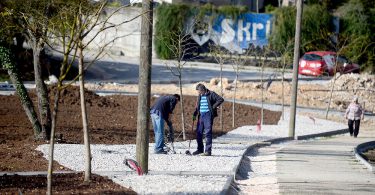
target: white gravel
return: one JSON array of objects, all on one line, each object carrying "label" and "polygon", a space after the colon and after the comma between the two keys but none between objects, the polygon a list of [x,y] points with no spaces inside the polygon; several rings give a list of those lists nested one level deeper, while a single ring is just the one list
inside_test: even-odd
[{"label": "white gravel", "polygon": [[250,151],[246,154],[241,162],[238,173],[237,172],[235,183],[234,181],[235,187],[231,189],[232,194],[241,194],[274,195],[279,194],[279,186],[277,181],[276,170],[276,152],[280,150],[285,144],[277,144],[267,147],[263,147],[258,149],[254,149]]},{"label": "white gravel", "polygon": [[[130,171],[130,169],[123,164],[123,159],[128,158],[135,159],[135,145],[100,145],[94,144],[91,146],[92,152],[92,170],[97,173],[104,176],[108,176],[116,182],[123,186],[130,187],[138,193],[145,194],[163,194],[167,193],[174,194],[180,193],[217,194],[222,191],[227,180],[234,174],[234,170],[240,162],[243,154],[248,146],[260,141],[265,141],[274,138],[284,137],[288,136],[288,121],[280,121],[278,125],[263,125],[261,131],[256,131],[256,126],[246,126],[238,128],[214,140],[212,156],[208,157],[194,156],[189,156],[185,155],[185,151],[189,149],[187,141],[179,143],[175,143],[177,154],[159,155],[152,154],[154,144],[150,144],[149,154],[149,168],[150,174],[145,176],[139,176],[132,174],[127,174],[113,173],[113,171]],[[60,164],[73,170],[80,171],[84,171],[84,150],[83,145],[71,144],[57,144],[55,147],[55,158]],[[297,116],[296,125],[296,135],[305,135],[319,133],[346,128],[346,125],[319,119],[313,119],[303,116]],[[47,159],[49,145],[42,145],[37,148]],[[191,143],[190,152],[194,151],[196,147],[196,143],[194,139]],[[187,171],[180,175],[181,171]],[[267,161],[271,159],[263,159]]]},{"label": "white gravel", "polygon": [[189,176],[181,175],[183,176],[165,175],[152,175],[142,176],[130,175],[128,176],[112,176],[113,181],[120,184],[131,188],[135,191],[140,194],[217,194],[221,193],[222,189],[226,182],[229,177],[227,176]]}]

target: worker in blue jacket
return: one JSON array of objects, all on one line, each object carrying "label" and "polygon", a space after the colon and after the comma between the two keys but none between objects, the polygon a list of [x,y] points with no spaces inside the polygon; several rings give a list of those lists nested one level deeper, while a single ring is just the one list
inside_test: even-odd
[{"label": "worker in blue jacket", "polygon": [[[224,102],[223,98],[214,92],[209,90],[202,84],[197,84],[196,89],[199,95],[195,111],[193,115],[193,119],[194,121],[198,115],[197,131],[196,132],[198,149],[192,154],[194,155],[211,156],[212,146],[212,133],[213,121],[217,114],[217,108]],[[205,149],[203,143],[203,134],[206,138],[206,144]]]},{"label": "worker in blue jacket", "polygon": [[172,124],[170,117],[176,105],[180,100],[180,95],[176,94],[172,95],[164,96],[159,97],[157,101],[155,103],[151,108],[150,112],[155,136],[155,140],[154,153],[157,154],[167,154],[167,151],[164,150],[164,122],[166,122],[169,128],[170,132],[169,136],[172,142],[173,142],[173,132],[174,132]]}]

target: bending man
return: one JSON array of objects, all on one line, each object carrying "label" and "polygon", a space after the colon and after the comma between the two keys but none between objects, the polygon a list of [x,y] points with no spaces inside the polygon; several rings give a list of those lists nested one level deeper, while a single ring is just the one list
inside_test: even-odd
[{"label": "bending man", "polygon": [[161,96],[151,108],[150,112],[155,136],[155,142],[154,153],[157,154],[167,154],[167,151],[164,150],[164,121],[166,122],[169,128],[170,132],[169,137],[173,143],[173,128],[172,123],[170,119],[170,115],[173,111],[176,105],[180,100],[180,96],[177,94],[172,95],[174,96]]}]

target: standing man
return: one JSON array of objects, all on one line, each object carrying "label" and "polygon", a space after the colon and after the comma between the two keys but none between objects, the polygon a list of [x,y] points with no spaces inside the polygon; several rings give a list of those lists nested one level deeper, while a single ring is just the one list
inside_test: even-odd
[{"label": "standing man", "polygon": [[[197,133],[197,139],[198,149],[192,154],[194,155],[211,156],[212,146],[212,131],[213,121],[217,114],[217,108],[223,103],[224,99],[220,96],[214,92],[209,90],[202,84],[198,84],[196,87],[197,92],[199,94],[195,112],[194,111],[193,119],[194,121],[198,115],[198,121],[196,133]],[[203,134],[206,138],[206,144],[205,149],[203,143]]]},{"label": "standing man", "polygon": [[170,115],[173,111],[176,105],[180,100],[180,96],[177,94],[175,94],[171,96],[161,96],[151,108],[150,112],[155,136],[155,142],[154,153],[157,154],[167,154],[167,151],[164,150],[164,121],[166,122],[169,128],[169,136],[172,142],[173,142],[173,137],[174,132],[171,120],[170,119]]}]

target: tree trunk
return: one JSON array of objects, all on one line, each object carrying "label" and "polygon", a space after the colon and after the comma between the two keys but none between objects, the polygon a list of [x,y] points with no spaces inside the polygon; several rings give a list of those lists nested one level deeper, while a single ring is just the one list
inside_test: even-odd
[{"label": "tree trunk", "polygon": [[334,78],[330,92],[330,95],[326,111],[325,115],[325,119],[326,119],[328,118],[328,114],[330,109],[330,105],[332,100],[333,92],[336,80],[337,80],[336,75],[334,75]]},{"label": "tree trunk", "polygon": [[180,74],[179,78],[179,82],[180,96],[181,100],[180,98],[181,113],[182,127],[183,136],[183,140],[186,140],[185,124],[184,106],[184,101],[182,91],[182,78],[180,77],[182,77]]},{"label": "tree trunk", "polygon": [[285,120],[284,106],[285,104],[284,89],[284,81],[285,67],[286,61],[284,56],[283,62],[282,77],[282,120]]},{"label": "tree trunk", "polygon": [[45,133],[45,138],[48,139],[50,138],[51,126],[51,115],[50,110],[48,93],[47,88],[43,80],[42,75],[42,70],[40,62],[40,53],[42,48],[42,44],[34,38],[31,45],[33,46],[33,59],[34,69],[35,79],[36,89],[38,100],[38,107],[43,133]]},{"label": "tree trunk", "polygon": [[34,138],[38,140],[39,139],[44,139],[41,135],[42,131],[42,128],[38,120],[36,112],[35,112],[33,103],[28,94],[27,91],[19,77],[17,73],[15,73],[11,70],[8,70],[8,73],[12,82],[16,87],[16,91],[20,99],[23,108],[28,118],[32,125],[34,133]]},{"label": "tree trunk", "polygon": [[234,129],[235,125],[235,108],[236,94],[237,86],[238,74],[240,73],[236,72],[235,82],[234,93],[233,97],[232,110],[232,126]]},{"label": "tree trunk", "polygon": [[264,58],[262,62],[261,73],[261,124],[263,127],[264,111],[264,83],[263,79],[264,69]]},{"label": "tree trunk", "polygon": [[52,122],[50,138],[50,144],[49,157],[49,161],[47,177],[47,195],[51,195],[52,193],[52,180],[53,168],[54,150],[54,142],[55,132],[57,121],[58,103],[59,103],[60,95],[60,88],[59,90],[60,85],[57,86],[54,102],[54,104],[52,116]]},{"label": "tree trunk", "polygon": [[293,69],[292,89],[290,106],[290,110],[289,131],[289,137],[295,137],[295,130],[296,112],[298,92],[298,69],[300,49],[301,29],[301,25],[303,8],[303,4],[302,0],[298,0],[297,3],[296,26],[294,48]]},{"label": "tree trunk", "polygon": [[136,149],[136,153],[137,161],[140,165],[144,173],[148,174],[148,160],[149,138],[149,123],[150,95],[151,81],[152,47],[152,37],[153,15],[152,0],[142,0],[142,13],[143,13],[141,21],[141,41],[140,56],[139,79],[138,109],[137,116],[137,126]]},{"label": "tree trunk", "polygon": [[[79,71],[80,97],[81,109],[82,119],[83,133],[84,137],[85,153],[85,170],[84,181],[86,182],[90,182],[91,176],[91,154],[90,143],[88,125],[87,115],[86,108],[85,100],[84,85],[84,61],[83,51],[82,47],[78,47],[79,59]],[[82,42],[78,44],[82,46]]]},{"label": "tree trunk", "polygon": [[[220,88],[221,92],[219,93],[221,93],[221,97],[223,97],[223,83],[222,76],[223,62],[221,62],[220,65],[220,84],[221,84]],[[224,104],[220,105],[220,124],[221,132],[223,132],[223,105]]]},{"label": "tree trunk", "polygon": [[0,60],[2,63],[2,67],[7,70],[11,80],[13,84],[16,88],[16,91],[20,99],[20,101],[25,112],[28,118],[32,125],[34,133],[34,138],[36,139],[40,139],[41,131],[42,133],[42,128],[38,120],[36,112],[35,112],[33,103],[29,96],[25,87],[24,86],[20,77],[17,69],[11,58],[10,50],[6,48],[2,47],[0,47],[1,58]]}]

